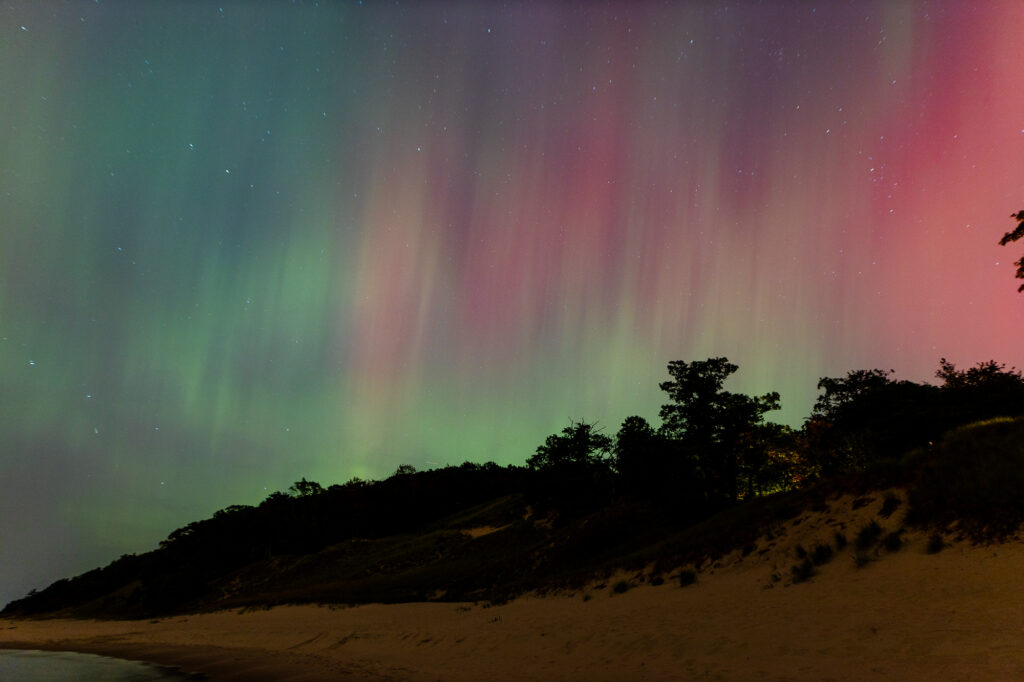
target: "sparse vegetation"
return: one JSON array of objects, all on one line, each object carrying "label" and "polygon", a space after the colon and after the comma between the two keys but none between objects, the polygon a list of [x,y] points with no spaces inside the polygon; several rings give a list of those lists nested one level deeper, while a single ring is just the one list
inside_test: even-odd
[{"label": "sparse vegetation", "polygon": [[883,531],[882,527],[874,519],[866,524],[858,531],[855,542],[857,549],[864,550],[873,546],[881,535]]},{"label": "sparse vegetation", "polygon": [[902,530],[898,530],[887,533],[883,538],[882,543],[886,550],[893,552],[900,550],[903,545]]},{"label": "sparse vegetation", "polygon": [[941,535],[937,534],[930,535],[926,545],[926,552],[929,554],[935,554],[943,550],[946,545]]},{"label": "sparse vegetation", "polygon": [[834,534],[834,539],[836,546],[837,550],[841,550],[845,548],[848,542],[846,535],[842,532],[837,530]]},{"label": "sparse vegetation", "polygon": [[697,572],[691,569],[686,569],[681,571],[678,578],[679,584],[682,588],[697,583]]},{"label": "sparse vegetation", "polygon": [[901,505],[903,501],[897,496],[889,492],[885,497],[881,508],[878,515],[887,520]]},{"label": "sparse vegetation", "polygon": [[611,591],[615,594],[622,594],[628,591],[631,586],[629,582],[625,580],[618,580],[613,586]]},{"label": "sparse vegetation", "polygon": [[872,559],[865,551],[861,550],[856,550],[853,555],[853,559],[854,563],[857,568],[862,568],[866,566],[871,563]]},{"label": "sparse vegetation", "polygon": [[817,543],[812,550],[810,556],[813,565],[818,566],[822,565],[830,561],[833,556],[833,549],[829,544],[823,543]]},{"label": "sparse vegetation", "polygon": [[810,579],[816,572],[813,564],[810,558],[806,558],[797,564],[796,564],[791,567],[791,574],[793,584],[804,582]]}]

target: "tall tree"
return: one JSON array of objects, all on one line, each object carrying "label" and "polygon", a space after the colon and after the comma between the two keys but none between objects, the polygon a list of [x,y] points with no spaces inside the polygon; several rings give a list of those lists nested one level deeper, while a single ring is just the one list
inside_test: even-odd
[{"label": "tall tree", "polygon": [[656,448],[658,436],[655,430],[642,416],[629,416],[624,421],[616,435],[613,450],[615,467],[619,474],[628,479],[636,479],[644,477],[649,469]]},{"label": "tall tree", "polygon": [[722,356],[694,362],[674,361],[669,363],[668,371],[673,380],[659,384],[672,402],[661,407],[660,416],[663,422],[660,432],[680,443],[683,455],[694,458],[709,495],[735,501],[738,496],[739,459],[742,440],[762,422],[765,413],[779,408],[779,395],[776,391],[754,397],[723,390],[724,381],[739,368]]},{"label": "tall tree", "polygon": [[[1004,246],[1009,243],[1024,238],[1024,209],[1016,213],[1011,215],[1011,218],[1018,221],[1017,227],[1013,231],[1005,233],[998,244]],[[1014,263],[1017,267],[1015,278],[1024,279],[1024,256]],[[1024,291],[1024,283],[1018,288],[1018,292]]]}]

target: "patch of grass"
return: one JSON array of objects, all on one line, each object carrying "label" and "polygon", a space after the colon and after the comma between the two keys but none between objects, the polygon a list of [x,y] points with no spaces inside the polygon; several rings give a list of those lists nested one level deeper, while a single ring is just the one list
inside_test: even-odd
[{"label": "patch of grass", "polygon": [[867,553],[861,550],[859,550],[854,553],[853,558],[854,563],[857,568],[862,568],[871,563],[872,559]]},{"label": "patch of grass", "polygon": [[943,550],[946,545],[941,535],[936,533],[931,535],[928,540],[926,547],[926,553],[931,554],[935,554]]},{"label": "patch of grass", "polygon": [[855,544],[858,549],[863,550],[867,549],[873,546],[881,535],[883,531],[882,527],[873,518],[869,523],[865,524],[857,533]]},{"label": "patch of grass", "polygon": [[902,534],[902,530],[898,530],[887,533],[883,538],[882,543],[886,550],[893,552],[897,551],[902,548],[903,544]]},{"label": "patch of grass", "polygon": [[810,579],[816,572],[813,564],[809,558],[805,558],[802,562],[796,564],[791,567],[791,574],[793,584],[804,582]]},{"label": "patch of grass", "polygon": [[813,548],[810,555],[811,562],[816,566],[820,566],[830,561],[833,556],[833,550],[830,544],[824,543],[817,543]]},{"label": "patch of grass", "polygon": [[887,519],[902,505],[902,500],[897,496],[889,492],[885,497],[881,508],[878,514],[883,518]]},{"label": "patch of grass", "polygon": [[625,580],[620,580],[613,585],[612,590],[613,594],[621,594],[627,592],[631,586],[629,582]]},{"label": "patch of grass", "polygon": [[685,587],[697,583],[697,572],[691,569],[686,569],[681,571],[678,578],[680,587]]},{"label": "patch of grass", "polygon": [[845,534],[837,530],[834,534],[834,541],[835,541],[837,550],[841,550],[845,548],[848,542]]}]

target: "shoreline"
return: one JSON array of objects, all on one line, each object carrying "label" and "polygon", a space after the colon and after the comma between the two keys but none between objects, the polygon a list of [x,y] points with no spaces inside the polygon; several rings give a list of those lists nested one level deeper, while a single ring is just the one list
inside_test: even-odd
[{"label": "shoreline", "polygon": [[191,645],[183,646],[164,643],[109,642],[94,642],[76,639],[42,642],[0,642],[0,650],[29,650],[93,654],[121,660],[148,663],[195,679],[211,682],[270,682],[274,680],[377,680],[359,676],[340,676],[336,667],[321,667],[307,657],[297,657],[279,652]]},{"label": "shoreline", "polygon": [[[854,561],[854,547],[840,549],[805,582],[791,584],[800,549],[831,540],[839,531],[849,535],[874,516],[870,508],[852,508],[852,499],[842,498],[828,511],[810,512],[779,525],[751,551],[733,553],[701,568],[697,584],[682,586],[672,578],[657,587],[644,583],[642,575],[622,573],[577,592],[546,596],[526,595],[501,605],[443,602],[338,606],[281,606],[266,610],[226,611],[132,621],[0,619],[0,647],[74,651],[144,661],[204,675],[213,682],[318,682],[328,680],[430,682],[531,682],[538,680],[617,682],[624,680],[921,680],[1024,679],[1024,613],[1014,597],[1024,591],[1024,542],[1017,538],[994,546],[956,542],[937,553],[927,553],[928,535],[909,530],[899,551],[873,549],[865,561]],[[624,578],[633,586],[620,595],[611,587]]]},{"label": "shoreline", "polygon": [[247,613],[221,612],[142,621],[56,620],[0,620],[0,647],[76,651],[151,662],[206,676],[214,682],[252,681],[387,680],[498,680],[759,679],[813,680],[898,679],[1024,679],[1024,615],[1011,597],[1024,587],[1024,547],[1020,542],[991,547],[956,546],[936,555],[925,555],[922,545],[882,558],[862,570],[842,564],[827,567],[808,583],[767,588],[771,576],[764,565],[727,566],[692,586],[640,586],[613,596],[609,587],[574,596],[524,597],[496,607],[440,602],[345,607],[287,606]]}]

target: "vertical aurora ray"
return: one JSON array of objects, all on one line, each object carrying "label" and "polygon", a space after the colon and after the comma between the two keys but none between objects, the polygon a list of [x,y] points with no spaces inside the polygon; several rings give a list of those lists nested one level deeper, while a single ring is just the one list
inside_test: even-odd
[{"label": "vertical aurora ray", "polygon": [[[725,355],[741,366],[734,389],[783,393],[781,420],[797,425],[810,409],[817,379],[856,368],[893,367],[903,378],[928,379],[942,355],[962,365],[993,358],[1020,366],[1024,309],[1012,278],[1014,254],[995,243],[1022,204],[1024,51],[1013,32],[1024,22],[1024,8],[1016,2],[729,5],[616,3],[600,7],[531,3],[501,9],[478,3],[427,3],[403,9],[358,3],[26,3],[0,2],[0,94],[0,165],[0,403],[2,519],[26,519],[65,541],[68,556],[59,558],[9,521],[0,527],[0,551],[23,551],[26,566],[54,565],[52,578],[149,545],[172,528],[229,504],[254,501],[304,475],[328,482],[387,474],[403,461],[420,467],[471,460],[517,463],[570,418],[598,419],[610,432],[630,413],[655,419],[667,361]],[[2,569],[0,588],[8,597],[37,585],[28,569]]]}]

